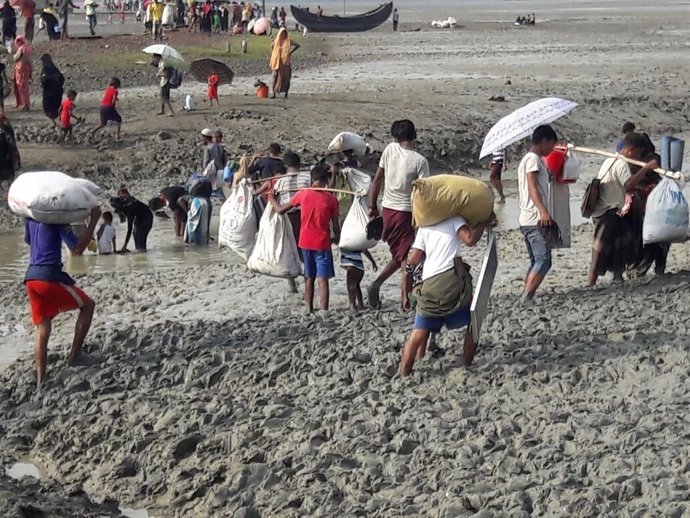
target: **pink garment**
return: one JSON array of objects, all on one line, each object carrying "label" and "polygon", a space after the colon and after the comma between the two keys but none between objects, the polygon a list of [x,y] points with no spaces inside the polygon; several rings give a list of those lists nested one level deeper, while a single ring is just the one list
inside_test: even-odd
[{"label": "pink garment", "polygon": [[15,41],[17,48],[15,55],[16,62],[14,68],[14,91],[17,104],[18,107],[30,108],[30,82],[32,74],[32,49],[23,36],[18,36]]}]

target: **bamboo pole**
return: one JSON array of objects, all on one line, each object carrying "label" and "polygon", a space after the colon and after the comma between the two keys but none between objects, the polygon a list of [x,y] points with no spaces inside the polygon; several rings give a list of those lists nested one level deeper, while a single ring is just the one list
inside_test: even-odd
[{"label": "bamboo pole", "polygon": [[[597,155],[610,158],[619,158],[630,164],[640,166],[645,166],[647,163],[638,160],[630,159],[619,154],[585,147],[576,146],[572,144],[568,144],[568,149],[579,152]],[[652,170],[661,176],[666,176],[672,179],[677,180],[685,181],[685,177],[682,173],[669,171],[659,168]],[[564,149],[561,145],[560,149]]]},{"label": "bamboo pole", "polygon": [[311,187],[307,188],[297,188],[283,189],[275,192],[279,193],[284,192],[291,192],[308,190],[317,191],[322,191],[334,193],[338,193],[355,196],[362,196],[362,195],[354,192],[345,190],[329,188],[324,188]]},{"label": "bamboo pole", "polygon": [[288,177],[298,176],[300,173],[285,173],[287,174],[273,176],[273,177],[263,179],[255,180],[250,181],[249,183],[255,184],[256,183],[262,183],[268,181],[281,178]]}]

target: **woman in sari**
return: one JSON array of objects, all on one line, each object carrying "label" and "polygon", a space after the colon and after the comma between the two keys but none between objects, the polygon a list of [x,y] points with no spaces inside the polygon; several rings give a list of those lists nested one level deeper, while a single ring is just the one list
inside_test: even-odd
[{"label": "woman in sari", "polygon": [[41,59],[43,66],[40,78],[43,92],[43,109],[46,116],[55,124],[62,101],[63,93],[64,77],[53,62],[49,54],[42,54]]},{"label": "woman in sari", "polygon": [[26,111],[30,111],[30,84],[32,72],[32,48],[24,36],[18,36],[15,40],[16,53],[14,55],[14,91],[16,100],[17,108]]},{"label": "woman in sari", "polygon": [[300,48],[299,44],[292,42],[286,29],[284,27],[280,29],[274,42],[270,61],[270,65],[273,76],[273,93],[272,98],[275,98],[277,94],[284,93],[287,100],[290,86],[291,76],[291,55]]},{"label": "woman in sari", "polygon": [[[597,176],[600,181],[598,199],[592,217],[595,227],[591,261],[588,279],[588,286],[594,286],[599,276],[612,271],[614,282],[623,282],[622,275],[626,268],[636,263],[640,254],[641,240],[641,228],[638,211],[630,211],[632,200],[631,195],[644,179],[646,171],[642,170],[633,175],[627,162],[619,158],[609,158],[603,163]],[[620,154],[627,158],[639,160],[646,147],[646,141],[638,134],[633,134],[625,138],[624,146]]]}]

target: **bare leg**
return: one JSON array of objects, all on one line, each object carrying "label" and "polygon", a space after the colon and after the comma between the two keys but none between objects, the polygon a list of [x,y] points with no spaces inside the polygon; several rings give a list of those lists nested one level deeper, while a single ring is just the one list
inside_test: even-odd
[{"label": "bare leg", "polygon": [[309,313],[313,312],[314,287],[315,280],[314,278],[305,278],[305,301],[307,305]]},{"label": "bare leg", "polygon": [[45,376],[47,359],[47,348],[52,328],[51,323],[52,323],[51,319],[46,319],[37,326],[37,330],[34,353],[37,378],[37,388],[40,388],[43,380]]},{"label": "bare leg", "polygon": [[419,348],[426,344],[429,334],[428,330],[420,329],[414,329],[411,334],[404,348],[400,366],[400,373],[401,377],[406,377],[411,373],[413,365],[418,353]]},{"label": "bare leg", "polygon": [[90,328],[95,308],[95,302],[90,299],[89,300],[80,311],[75,327],[75,332],[71,351],[68,360],[69,365],[73,365],[75,360],[81,351],[87,334]]},{"label": "bare leg", "polygon": [[346,281],[350,306],[351,309],[358,309],[358,299],[359,301],[359,305],[362,306],[362,295],[360,287],[360,283],[363,277],[363,272],[353,267],[348,267]]},{"label": "bare leg", "polygon": [[320,309],[326,311],[329,309],[329,281],[327,278],[323,278],[319,277],[317,280],[319,286],[320,294]]},{"label": "bare leg", "polygon": [[464,363],[466,367],[471,365],[476,352],[477,345],[474,340],[472,332],[471,326],[468,326],[465,336],[464,341],[463,353]]},{"label": "bare leg", "polygon": [[116,134],[115,138],[116,140],[120,140],[121,123],[116,123]]},{"label": "bare leg", "polygon": [[544,277],[538,274],[533,272],[528,274],[525,285],[524,295],[530,299],[532,298],[543,281]]},{"label": "bare leg", "polygon": [[383,269],[377,278],[368,289],[368,297],[370,306],[375,309],[379,307],[380,303],[379,294],[380,288],[384,282],[392,276],[400,267],[400,263],[392,259],[391,259]]}]

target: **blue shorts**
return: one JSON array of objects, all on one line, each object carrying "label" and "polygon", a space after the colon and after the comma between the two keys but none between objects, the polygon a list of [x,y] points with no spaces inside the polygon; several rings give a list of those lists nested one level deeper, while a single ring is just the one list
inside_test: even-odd
[{"label": "blue shorts", "polygon": [[340,255],[340,267],[345,268],[352,267],[359,270],[364,271],[364,267],[362,255],[362,252],[350,252],[341,250]]},{"label": "blue shorts", "polygon": [[447,329],[456,329],[468,326],[471,322],[470,309],[470,303],[449,315],[441,317],[428,317],[417,314],[415,317],[414,325],[414,329],[422,329],[436,333],[440,331],[445,324]]},{"label": "blue shorts", "polygon": [[317,251],[302,249],[302,251],[304,262],[304,278],[322,278],[329,279],[335,277],[332,251]]}]

